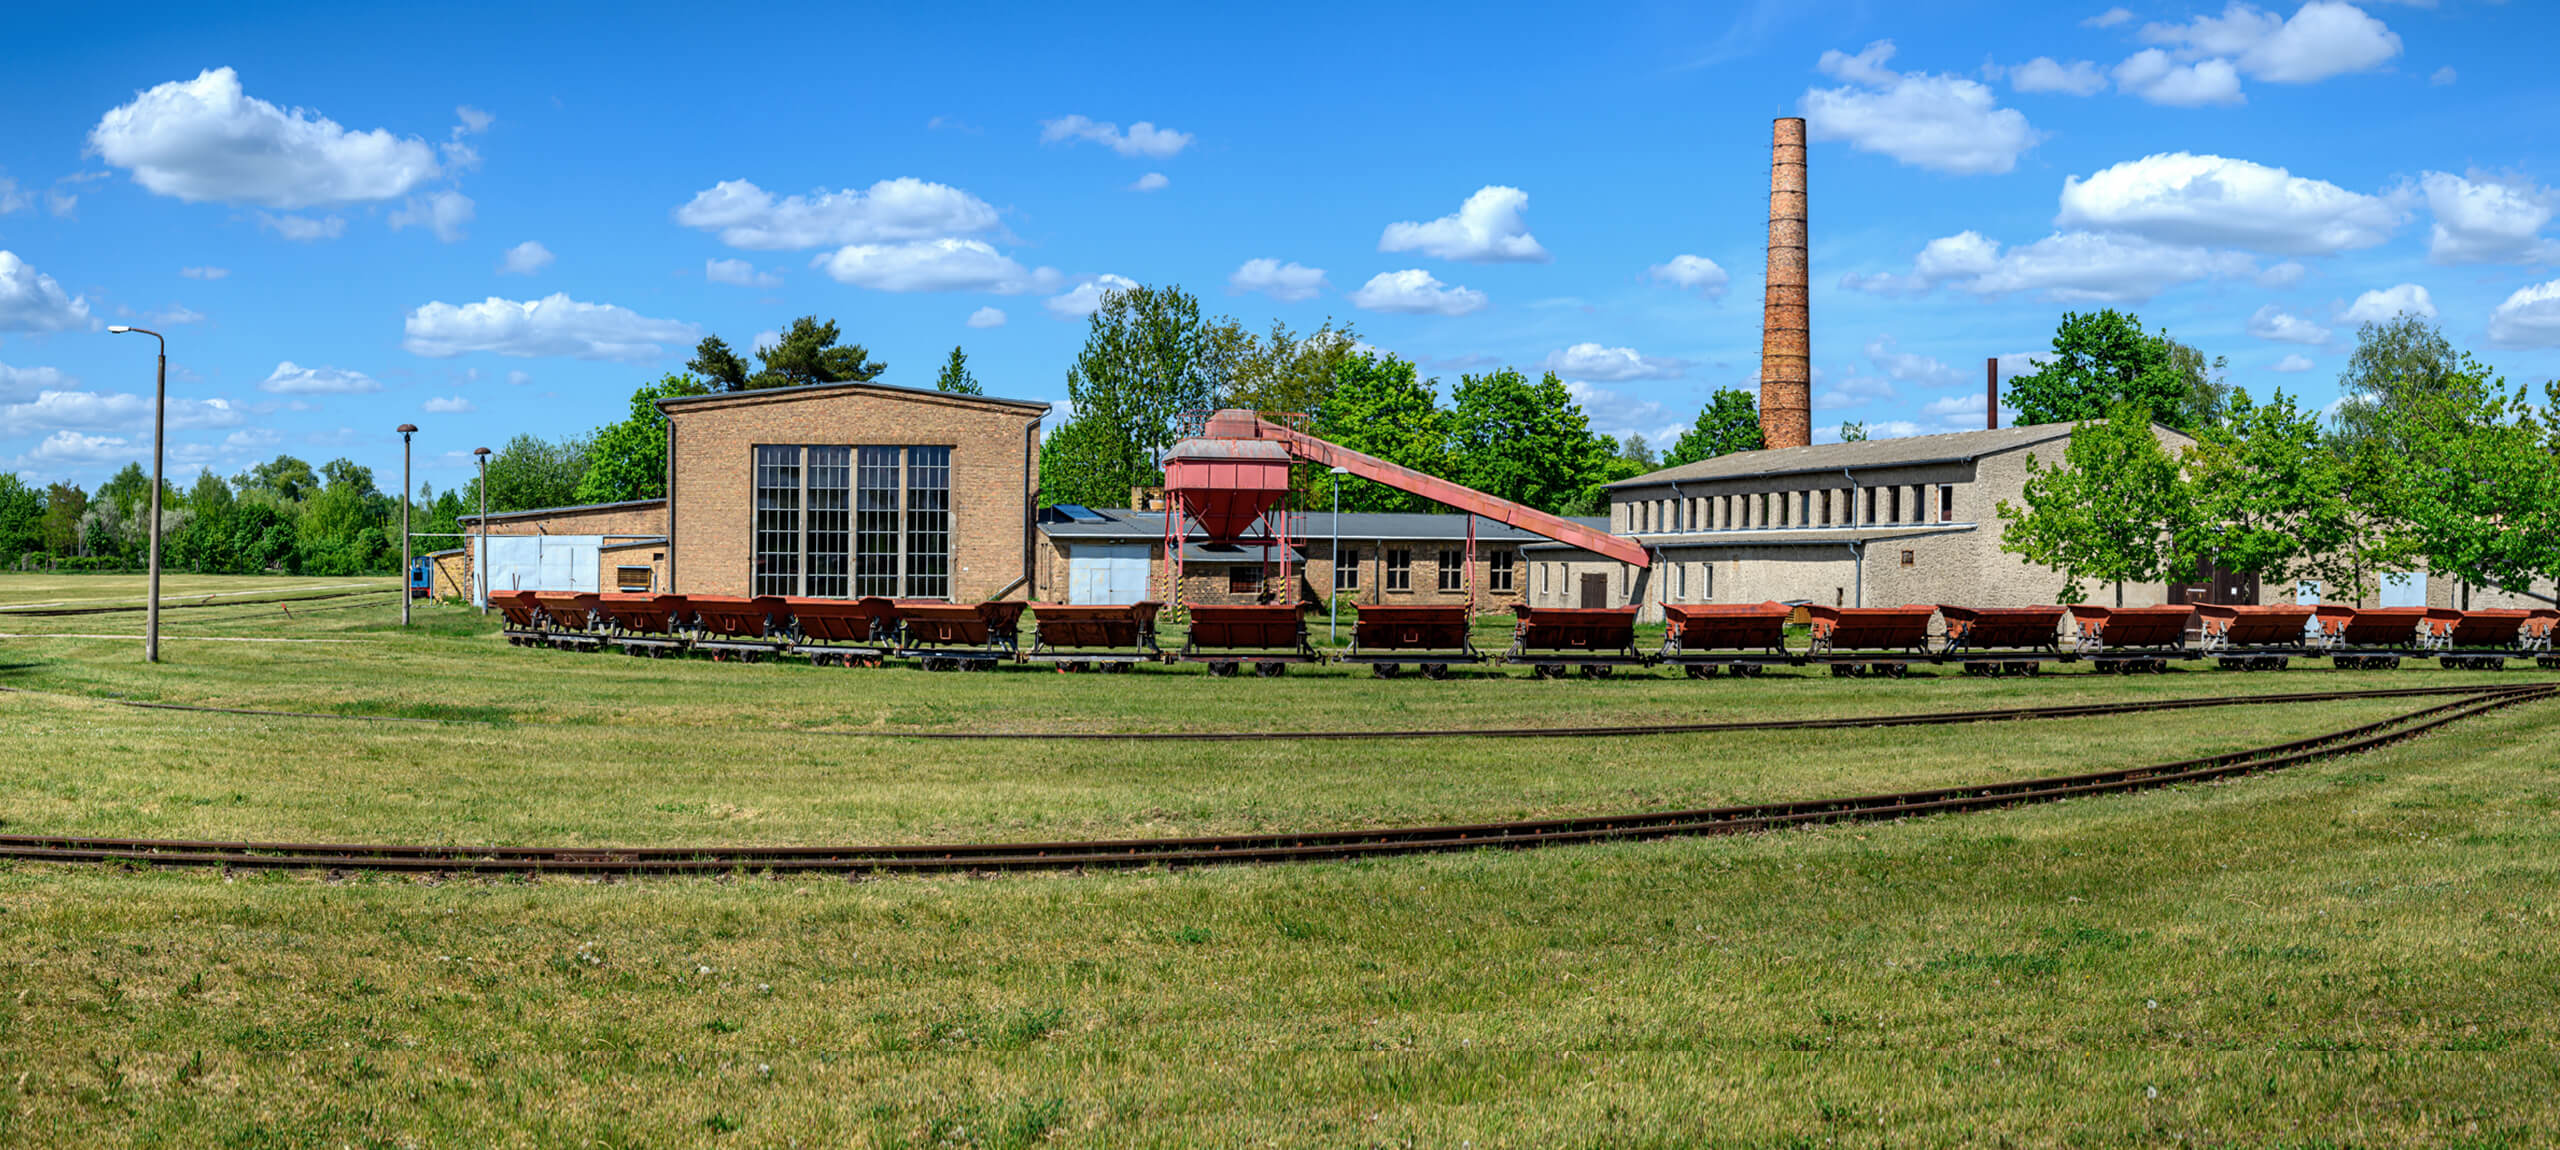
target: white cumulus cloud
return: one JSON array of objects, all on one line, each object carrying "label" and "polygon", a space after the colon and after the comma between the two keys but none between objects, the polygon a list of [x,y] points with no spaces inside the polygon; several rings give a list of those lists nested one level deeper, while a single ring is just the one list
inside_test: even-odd
[{"label": "white cumulus cloud", "polygon": [[2008,249],[1976,232],[1969,231],[1931,241],[1919,255],[1910,275],[1851,276],[1843,286],[1881,294],[1916,294],[1940,285],[1985,296],[2032,292],[2055,301],[2142,302],[2173,286],[2210,279],[2246,277],[2256,273],[2255,262],[2243,253],[2161,243],[2137,236],[2082,231],[2058,232],[2033,243]]},{"label": "white cumulus cloud", "polygon": [[258,216],[259,225],[287,240],[297,242],[312,242],[324,239],[337,239],[345,233],[345,219],[335,215],[315,219],[306,216],[260,212]]},{"label": "white cumulus cloud", "polygon": [[2386,241],[2402,220],[2402,212],[2389,201],[2244,160],[2180,152],[2154,155],[2113,165],[2084,178],[2066,177],[2056,225],[2122,232],[2171,244],[2226,245],[2285,255],[2329,254],[2372,247]]},{"label": "white cumulus cloud", "polygon": [[447,190],[430,195],[410,197],[402,207],[391,212],[387,222],[394,231],[413,226],[427,227],[442,242],[451,243],[466,238],[465,228],[474,217],[476,208],[474,201],[457,191]]},{"label": "white cumulus cloud", "polygon": [[2471,178],[2429,170],[2418,182],[2434,220],[2428,258],[2439,264],[2542,262],[2552,259],[2559,248],[2539,234],[2560,206],[2560,193],[2522,178],[2503,179],[2476,174]]},{"label": "white cumulus cloud", "polygon": [[49,390],[68,390],[76,386],[76,381],[58,370],[48,366],[18,368],[0,362],[0,402],[16,402]]},{"label": "white cumulus cloud", "polygon": [[2364,71],[2381,66],[2402,53],[2401,39],[2380,21],[2353,4],[2335,0],[2309,0],[2289,18],[2234,0],[2217,16],[2198,16],[2183,24],[2147,24],[2140,33],[2144,41],[2173,47],[2187,55],[2231,58],[2249,76],[2274,83],[2308,84],[2341,74]]},{"label": "white cumulus cloud", "polygon": [[2019,156],[2039,140],[2022,112],[1997,106],[1996,95],[1983,84],[1951,74],[1897,73],[1885,66],[1895,50],[1891,41],[1876,41],[1854,56],[1834,50],[1824,52],[1818,65],[1824,73],[1848,82],[1846,87],[1807,90],[1801,103],[1812,140],[1845,140],[1859,150],[1885,155],[1905,164],[1953,174],[1994,174],[2012,171]]},{"label": "white cumulus cloud", "polygon": [[289,360],[279,362],[268,378],[258,384],[260,390],[277,394],[300,395],[352,394],[372,393],[381,389],[380,383],[360,371],[338,369],[333,367],[304,367]]},{"label": "white cumulus cloud", "polygon": [[747,287],[766,288],[777,286],[781,281],[780,276],[757,268],[747,260],[730,258],[712,258],[706,260],[705,277],[708,282]]},{"label": "white cumulus cloud", "polygon": [[956,187],[908,177],[878,181],[866,190],[848,189],[779,198],[744,180],[725,180],[699,193],[673,213],[678,224],[716,233],[725,244],[747,250],[794,250],[834,245],[893,243],[964,235],[990,230],[999,223],[996,209],[977,197]]},{"label": "white cumulus cloud", "polygon": [[1596,342],[1583,342],[1549,353],[1541,367],[1568,378],[1604,382],[1678,378],[1686,369],[1686,364],[1678,359],[1643,355],[1632,347],[1608,347]]},{"label": "white cumulus cloud", "polygon": [[2269,369],[2278,373],[2297,373],[2310,370],[2314,365],[2313,361],[2300,353],[2293,353],[2285,356]]},{"label": "white cumulus cloud", "polygon": [[1445,316],[1465,315],[1481,309],[1490,302],[1485,293],[1460,286],[1444,285],[1428,272],[1420,268],[1380,273],[1350,295],[1352,304],[1366,309],[1397,314],[1435,314]]},{"label": "white cumulus cloud", "polygon": [[92,465],[132,458],[133,451],[125,438],[84,434],[64,430],[55,432],[16,460],[20,466],[34,468]]},{"label": "white cumulus cloud", "polygon": [[1008,294],[1046,287],[1056,278],[1051,269],[1028,270],[986,242],[974,239],[944,238],[932,240],[889,244],[853,244],[813,259],[812,264],[837,281],[873,290],[893,292],[980,291]]},{"label": "white cumulus cloud", "polygon": [[555,263],[555,255],[537,241],[527,240],[508,249],[498,270],[500,274],[535,275]]},{"label": "white cumulus cloud", "polygon": [[1170,179],[1161,172],[1150,172],[1141,176],[1129,186],[1131,190],[1146,192],[1161,190],[1169,186]]},{"label": "white cumulus cloud", "polygon": [[1007,321],[1007,314],[1001,309],[991,306],[982,306],[971,313],[965,322],[968,327],[979,329],[993,328],[1004,326]]},{"label": "white cumulus cloud", "polygon": [[70,296],[52,276],[40,272],[10,250],[0,249],[0,332],[36,332],[87,329],[94,324],[84,297]]},{"label": "white cumulus cloud", "polygon": [[1696,289],[1709,298],[1719,298],[1726,293],[1730,278],[1727,272],[1711,259],[1693,254],[1679,254],[1662,264],[1652,266],[1648,272],[1651,278],[1685,288]]},{"label": "white cumulus cloud", "polygon": [[1546,262],[1551,256],[1527,230],[1524,217],[1529,196],[1519,188],[1489,184],[1468,197],[1455,213],[1426,222],[1403,221],[1385,227],[1377,248],[1384,252],[1418,251],[1437,258],[1473,262]]},{"label": "white cumulus cloud", "polygon": [[2427,289],[2420,285],[2404,283],[2388,288],[2364,292],[2338,315],[2340,322],[2356,324],[2386,322],[2405,312],[2423,319],[2433,319],[2439,314]]},{"label": "white cumulus cloud", "polygon": [[2082,60],[2066,64],[2049,57],[2039,57],[2011,68],[2008,74],[2012,88],[2021,92],[2053,92],[2079,96],[2089,96],[2106,87],[2108,78],[2093,62]]},{"label": "white cumulus cloud", "polygon": [[[100,393],[74,390],[42,391],[31,401],[0,406],[0,436],[32,435],[58,429],[148,431],[156,406],[152,396],[126,393]],[[233,426],[242,423],[244,414],[226,398],[198,399],[180,396],[169,399],[166,412],[168,426],[176,430]]]},{"label": "white cumulus cloud", "polygon": [[1129,289],[1139,286],[1136,281],[1119,275],[1106,273],[1093,278],[1068,291],[1047,299],[1043,304],[1051,314],[1061,319],[1077,319],[1089,316],[1101,307],[1104,295],[1110,292]]},{"label": "white cumulus cloud", "polygon": [[421,138],[398,136],[386,130],[352,131],[307,109],[283,107],[246,95],[233,68],[207,69],[192,81],[162,83],[106,113],[89,135],[88,146],[111,166],[130,170],[133,179],[149,191],[187,201],[247,204],[283,209],[382,201],[399,197],[440,173],[434,149]]},{"label": "white cumulus cloud", "polygon": [[2081,21],[2081,26],[2101,29],[2117,26],[2131,21],[2134,17],[2132,12],[2122,7],[2113,7]]},{"label": "white cumulus cloud", "polygon": [[619,362],[644,362],[662,357],[670,344],[687,345],[699,337],[699,328],[679,321],[646,317],[616,305],[588,303],[557,293],[538,300],[516,301],[495,297],[462,306],[433,301],[414,310],[406,317],[403,347],[416,354],[440,359],[478,350],[519,357],[559,356]]},{"label": "white cumulus cloud", "polygon": [[1098,143],[1125,157],[1145,156],[1163,158],[1177,154],[1194,142],[1192,134],[1160,128],[1147,120],[1133,123],[1124,133],[1116,123],[1096,121],[1079,114],[1043,121],[1042,143],[1086,141]]},{"label": "white cumulus cloud", "polygon": [[477,407],[464,396],[458,394],[447,397],[431,397],[422,403],[421,408],[422,412],[432,414],[461,414],[475,412]]},{"label": "white cumulus cloud", "polygon": [[2331,334],[2330,330],[2306,318],[2289,313],[2271,302],[2261,307],[2247,320],[2246,329],[2251,336],[2271,341],[2315,345],[2324,344]]},{"label": "white cumulus cloud", "polygon": [[2493,311],[2487,328],[2492,342],[2509,348],[2543,348],[2560,346],[2560,279],[2520,289],[2513,293]]},{"label": "white cumulus cloud", "polygon": [[2185,108],[2246,103],[2237,71],[2229,61],[2211,58],[2181,65],[2160,49],[2146,49],[2127,58],[2112,73],[2119,90],[2154,104]]},{"label": "white cumulus cloud", "polygon": [[1261,292],[1279,300],[1294,301],[1313,298],[1328,286],[1324,270],[1269,258],[1254,258],[1246,261],[1230,276],[1229,289],[1236,293]]},{"label": "white cumulus cloud", "polygon": [[1898,350],[1895,340],[1889,336],[1879,336],[1864,345],[1864,350],[1871,363],[1890,380],[1932,387],[1945,387],[1967,382],[1966,374],[1932,357]]}]

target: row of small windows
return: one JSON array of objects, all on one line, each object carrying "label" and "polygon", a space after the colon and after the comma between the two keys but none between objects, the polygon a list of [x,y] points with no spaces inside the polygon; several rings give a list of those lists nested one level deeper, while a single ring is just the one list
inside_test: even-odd
[{"label": "row of small windows", "polygon": [[[1381,551],[1381,588],[1389,592],[1410,592],[1413,588],[1414,548],[1386,548]],[[1483,554],[1488,592],[1507,593],[1515,590],[1518,553],[1510,550],[1493,550]],[[1435,558],[1435,582],[1438,592],[1462,592],[1465,588],[1464,552],[1458,548],[1438,549]],[[1358,548],[1343,548],[1335,573],[1335,591],[1357,591],[1361,585],[1364,552]],[[1242,594],[1259,591],[1264,571],[1259,565],[1240,565],[1229,569],[1229,592]]]},{"label": "row of small windows", "polygon": [[839,598],[876,596],[927,599],[950,598],[950,447],[757,445],[754,449],[755,499],[751,582],[754,594]]},{"label": "row of small windows", "polygon": [[1629,501],[1617,504],[1615,530],[1637,534],[1754,529],[1938,523],[1955,522],[1955,485],[1949,484],[1931,485],[1902,485],[1807,489],[1795,491]]}]

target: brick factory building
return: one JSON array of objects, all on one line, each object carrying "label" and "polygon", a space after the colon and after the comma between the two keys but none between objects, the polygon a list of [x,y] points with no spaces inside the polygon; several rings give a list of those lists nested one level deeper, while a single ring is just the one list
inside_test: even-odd
[{"label": "brick factory building", "polygon": [[[1125,603],[1145,598],[1176,602],[1164,553],[1164,512],[1055,506],[1041,513],[1036,599],[1046,602]],[[1463,605],[1470,597],[1465,555],[1469,516],[1452,513],[1342,513],[1338,523],[1342,581],[1337,588],[1348,604]],[[1278,598],[1260,545],[1209,545],[1197,534],[1184,545],[1181,603],[1248,604]],[[1540,536],[1475,516],[1474,601],[1485,611],[1506,610],[1527,588],[1522,548],[1545,541]],[[1336,518],[1329,512],[1306,512],[1293,518],[1292,593],[1301,601],[1321,601],[1335,585]],[[1594,517],[1580,521],[1595,528],[1606,523]]]}]

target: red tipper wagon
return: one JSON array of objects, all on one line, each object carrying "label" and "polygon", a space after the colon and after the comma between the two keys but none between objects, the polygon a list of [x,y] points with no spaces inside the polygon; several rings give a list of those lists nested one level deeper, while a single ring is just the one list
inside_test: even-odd
[{"label": "red tipper wagon", "polygon": [[1034,617],[1034,644],[1026,660],[1054,664],[1061,672],[1103,669],[1121,673],[1140,661],[1151,661],[1159,657],[1154,624],[1162,605],[1151,600],[1133,604],[1115,605],[1035,603],[1030,608]]},{"label": "red tipper wagon", "polygon": [[1788,604],[1770,601],[1753,604],[1664,604],[1666,635],[1659,656],[1661,661],[1682,666],[1689,678],[1706,678],[1722,665],[1735,675],[1758,675],[1765,666],[1791,660],[1785,648],[1786,627],[1793,610]]},{"label": "red tipper wagon", "polygon": [[1897,678],[1905,674],[1913,657],[1927,655],[1929,621],[1936,612],[1931,605],[1907,604],[1899,607],[1849,608],[1806,605],[1812,628],[1811,660],[1829,664],[1837,677],[1876,673]]},{"label": "red tipper wagon", "polygon": [[2078,604],[2067,608],[2079,629],[2074,650],[2091,659],[2100,672],[2165,671],[2168,656],[2184,654],[2186,629],[2195,609],[2187,604],[2128,608]]},{"label": "red tipper wagon", "polygon": [[1481,657],[1471,644],[1471,608],[1463,604],[1445,605],[1365,605],[1356,607],[1352,646],[1340,661],[1368,665],[1378,677],[1393,677],[1406,665],[1419,665],[1426,678],[1445,678],[1452,663],[1476,663]]},{"label": "red tipper wagon", "polygon": [[2225,669],[2279,670],[2287,666],[2291,657],[2308,654],[2307,629],[2316,609],[2309,605],[2246,605],[2200,604],[2193,609],[2201,625],[2202,650],[2215,655]]},{"label": "red tipper wagon", "polygon": [[597,614],[601,597],[596,593],[536,591],[536,604],[548,624],[547,641],[556,647],[599,648],[603,640],[602,623]]},{"label": "red tipper wagon", "polygon": [[1314,661],[1303,617],[1312,604],[1197,605],[1189,607],[1190,623],[1185,644],[1177,659],[1205,663],[1213,675],[1233,675],[1245,664],[1251,664],[1258,675],[1273,676],[1284,674],[1288,665]]},{"label": "red tipper wagon", "polygon": [[1946,625],[1940,658],[1962,659],[1967,675],[2037,674],[2043,659],[2060,657],[2060,624],[2066,610],[2059,606],[1983,608],[1941,604],[1936,609]]},{"label": "red tipper wagon", "polygon": [[1019,620],[1026,604],[1019,601],[960,604],[921,600],[896,600],[891,605],[900,626],[899,656],[919,659],[927,670],[984,670],[993,668],[999,657],[1008,657],[1016,650]]},{"label": "red tipper wagon", "polygon": [[1538,607],[1523,603],[1512,606],[1516,617],[1514,641],[1508,657],[1512,661],[1531,663],[1538,678],[1561,677],[1570,666],[1587,677],[1607,677],[1618,666],[1643,666],[1647,660],[1635,651],[1633,631],[1638,608],[1574,608]]},{"label": "red tipper wagon", "polygon": [[599,597],[598,612],[605,622],[609,639],[628,655],[660,657],[681,653],[687,641],[683,633],[690,615],[685,595],[604,594]]},{"label": "red tipper wagon", "polygon": [[502,617],[502,633],[509,645],[538,645],[544,642],[545,622],[538,605],[535,591],[511,591],[507,592],[492,592],[488,597],[490,604],[498,608]]},{"label": "red tipper wagon", "polygon": [[855,600],[824,598],[786,597],[782,603],[791,616],[796,652],[807,655],[815,665],[878,666],[895,645],[895,614],[889,600],[876,598]]},{"label": "red tipper wagon", "polygon": [[687,600],[699,634],[694,645],[719,660],[734,658],[752,663],[773,657],[790,648],[789,629],[792,616],[788,602],[781,596],[690,596]]}]

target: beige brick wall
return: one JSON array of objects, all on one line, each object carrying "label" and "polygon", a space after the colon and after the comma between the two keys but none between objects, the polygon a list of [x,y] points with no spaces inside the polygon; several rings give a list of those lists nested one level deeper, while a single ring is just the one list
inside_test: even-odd
[{"label": "beige brick wall", "polygon": [[[610,537],[657,537],[665,535],[666,519],[664,501],[648,501],[643,503],[544,513],[538,516],[507,518],[493,513],[486,529],[489,535],[596,535]],[[467,534],[478,529],[474,519],[465,517],[462,528]]]},{"label": "beige brick wall", "polygon": [[756,445],[950,446],[952,598],[959,602],[1028,597],[1026,558],[1038,470],[1036,432],[1025,434],[1042,416],[1037,406],[960,396],[847,386],[804,392],[749,392],[669,405],[674,513],[672,589],[680,593],[745,595],[751,588],[754,452]]}]

